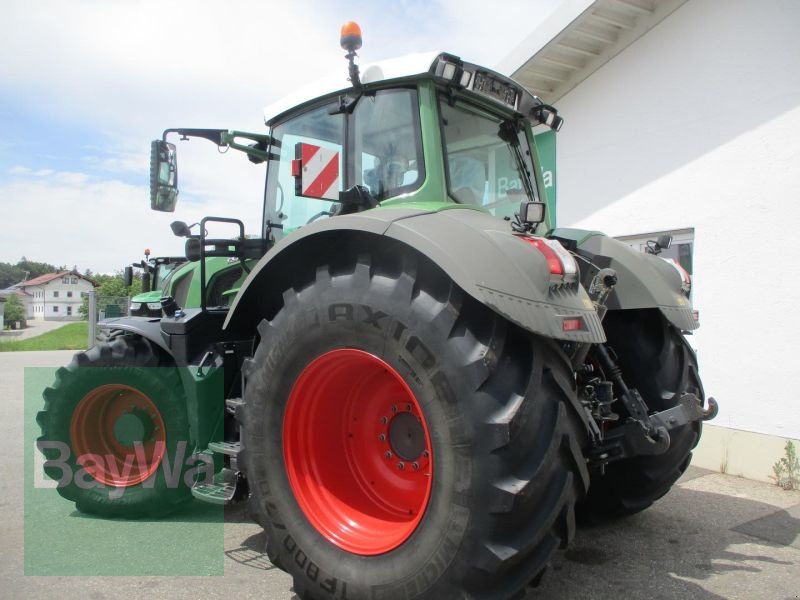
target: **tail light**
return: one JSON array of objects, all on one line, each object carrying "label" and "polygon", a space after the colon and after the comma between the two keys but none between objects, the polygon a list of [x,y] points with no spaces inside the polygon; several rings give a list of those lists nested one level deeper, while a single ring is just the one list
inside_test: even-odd
[{"label": "tail light", "polygon": [[536,248],[546,259],[550,270],[551,278],[556,278],[559,283],[564,283],[577,281],[578,267],[574,257],[557,241],[533,236],[516,236],[523,241]]},{"label": "tail light", "polygon": [[688,295],[691,289],[691,277],[689,273],[681,266],[679,262],[672,258],[658,257],[670,264],[674,267],[681,277],[681,287],[683,292]]}]

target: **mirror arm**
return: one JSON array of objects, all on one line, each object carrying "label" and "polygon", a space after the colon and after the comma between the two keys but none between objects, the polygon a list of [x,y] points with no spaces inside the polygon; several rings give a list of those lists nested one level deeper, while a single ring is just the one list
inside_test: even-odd
[{"label": "mirror arm", "polygon": [[220,146],[221,135],[228,130],[216,129],[177,128],[165,129],[162,136],[163,141],[167,141],[168,134],[172,133],[176,133],[181,136],[181,139],[187,139],[190,137],[197,137],[206,139]]},{"label": "mirror arm", "polygon": [[[266,160],[278,160],[278,156],[265,150],[268,145],[279,146],[269,135],[235,130],[186,128],[174,128],[164,130],[163,137],[165,142],[169,133],[177,133],[183,140],[192,137],[206,139],[221,147],[227,146],[243,152],[253,159],[262,162]],[[254,145],[247,145],[236,142],[236,138],[244,138],[256,142]]]}]

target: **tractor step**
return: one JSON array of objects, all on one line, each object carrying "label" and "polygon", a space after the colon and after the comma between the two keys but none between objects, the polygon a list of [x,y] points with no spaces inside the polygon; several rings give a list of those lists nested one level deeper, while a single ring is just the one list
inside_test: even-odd
[{"label": "tractor step", "polygon": [[201,484],[197,483],[191,488],[192,495],[199,500],[210,503],[225,505],[229,504],[237,500],[241,497],[246,486],[242,477],[239,472],[227,468],[216,474],[214,482]]},{"label": "tractor step", "polygon": [[210,442],[208,445],[208,450],[214,453],[221,454],[233,457],[237,457],[240,451],[241,446],[239,442]]},{"label": "tractor step", "polygon": [[237,409],[244,406],[244,402],[242,398],[229,398],[225,400],[226,410],[231,414],[236,415]]}]

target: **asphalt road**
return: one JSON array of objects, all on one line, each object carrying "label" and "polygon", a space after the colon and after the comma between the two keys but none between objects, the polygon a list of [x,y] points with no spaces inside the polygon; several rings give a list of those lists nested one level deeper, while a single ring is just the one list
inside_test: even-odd
[{"label": "asphalt road", "polygon": [[[105,599],[144,596],[174,598],[248,598],[292,600],[291,579],[271,565],[263,553],[265,538],[259,526],[250,522],[241,507],[222,512],[203,504],[190,513],[165,521],[142,522],[110,521],[85,518],[49,490],[34,489],[33,441],[37,430],[33,420],[40,404],[38,382],[52,376],[52,372],[29,369],[26,380],[25,367],[54,367],[68,363],[73,352],[0,353],[0,439],[6,459],[0,462],[0,596],[10,598]],[[647,511],[616,524],[579,530],[573,547],[556,561],[540,586],[525,599],[630,599],[717,598],[797,600],[800,596],[800,492],[786,492],[769,485],[691,468],[670,494]],[[137,573],[129,576],[92,576],[87,573]]]}]

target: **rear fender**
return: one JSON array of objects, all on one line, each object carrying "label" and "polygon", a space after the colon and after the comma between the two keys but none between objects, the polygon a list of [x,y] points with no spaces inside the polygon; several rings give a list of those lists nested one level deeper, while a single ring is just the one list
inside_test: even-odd
[{"label": "rear fender", "polygon": [[143,317],[121,317],[123,318],[111,319],[97,323],[98,328],[103,330],[108,333],[118,330],[133,333],[153,343],[164,351],[171,357],[172,353],[168,345],[161,332],[161,319],[154,319]]},{"label": "rear fender", "polygon": [[[656,256],[638,251],[624,243],[598,232],[573,229],[555,229],[550,236],[575,244],[577,248],[577,253],[599,268],[612,268],[617,272],[618,282],[608,299],[607,306],[609,310],[619,310],[653,308],[658,308],[671,323],[682,330],[693,330],[699,326],[694,318],[692,304],[681,289],[681,278],[677,271],[665,261]],[[583,284],[588,285],[587,279],[593,276],[592,270],[586,271],[582,265],[584,272]]]},{"label": "rear fender", "polygon": [[[531,332],[550,338],[593,343],[606,341],[601,324],[584,289],[577,283],[551,287],[549,266],[539,251],[515,238],[508,224],[481,211],[467,208],[453,208],[434,212],[405,208],[386,208],[328,219],[305,227],[275,245],[251,272],[233,303],[224,327],[244,333],[254,330],[259,320],[281,307],[270,306],[269,297],[282,292],[286,285],[286,271],[300,269],[303,265],[316,264],[320,256],[336,255],[353,236],[369,237],[367,248],[389,243],[423,255],[440,268],[466,293],[506,318]],[[562,323],[564,316],[582,317],[582,330],[565,332]]]}]

